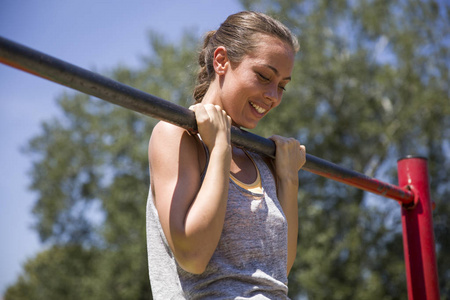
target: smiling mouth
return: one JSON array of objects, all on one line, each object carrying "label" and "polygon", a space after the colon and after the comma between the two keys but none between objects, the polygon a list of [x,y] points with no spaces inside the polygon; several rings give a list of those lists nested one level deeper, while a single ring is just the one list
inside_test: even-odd
[{"label": "smiling mouth", "polygon": [[261,107],[250,101],[251,106],[259,113],[262,114],[264,114],[267,110]]}]

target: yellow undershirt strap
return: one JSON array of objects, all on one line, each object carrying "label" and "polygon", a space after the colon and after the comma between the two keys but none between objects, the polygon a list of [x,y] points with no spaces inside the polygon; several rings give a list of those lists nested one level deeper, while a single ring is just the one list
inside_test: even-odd
[{"label": "yellow undershirt strap", "polygon": [[246,154],[251,160],[256,169],[257,175],[255,182],[248,184],[242,182],[236,178],[230,173],[230,177],[236,184],[242,188],[247,190],[253,193],[262,194],[263,194],[262,185],[260,174],[259,170],[254,161],[252,157],[245,151],[244,151]]}]

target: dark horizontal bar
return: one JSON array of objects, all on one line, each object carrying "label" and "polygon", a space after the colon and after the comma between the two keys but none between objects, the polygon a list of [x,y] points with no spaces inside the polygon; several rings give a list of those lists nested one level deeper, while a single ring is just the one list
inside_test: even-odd
[{"label": "dark horizontal bar", "polygon": [[[168,122],[194,132],[198,131],[194,113],[188,109],[121,83],[27,47],[4,38],[0,36],[0,62],[10,66],[71,88],[154,118]],[[307,153],[306,162],[303,169],[318,175],[322,176],[389,198],[399,201],[405,204],[412,202],[414,198],[413,193],[405,189],[369,177],[362,174],[339,166]],[[273,141],[232,126],[231,139],[233,144],[273,158],[275,154],[275,145]]]}]

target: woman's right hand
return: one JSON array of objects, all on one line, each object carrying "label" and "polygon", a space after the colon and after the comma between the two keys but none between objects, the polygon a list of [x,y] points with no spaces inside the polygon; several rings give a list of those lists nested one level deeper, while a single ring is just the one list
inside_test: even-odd
[{"label": "woman's right hand", "polygon": [[208,148],[211,153],[216,146],[228,148],[227,149],[231,147],[231,119],[223,109],[218,105],[198,103],[188,108],[194,111],[200,136]]}]

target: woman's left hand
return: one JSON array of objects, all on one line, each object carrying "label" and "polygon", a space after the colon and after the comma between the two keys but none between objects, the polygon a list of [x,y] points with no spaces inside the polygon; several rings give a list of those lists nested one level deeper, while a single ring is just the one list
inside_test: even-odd
[{"label": "woman's left hand", "polygon": [[298,180],[298,172],[306,162],[306,150],[305,146],[300,144],[300,142],[293,138],[288,138],[276,135],[274,135],[269,138],[275,142],[276,146],[275,168],[276,174],[279,180]]},{"label": "woman's left hand", "polygon": [[275,135],[269,138],[274,141],[276,145],[276,155],[274,164],[277,182],[277,196],[286,218],[288,225],[288,249],[287,276],[294,263],[297,251],[298,223],[298,191],[299,185],[298,172],[305,163],[306,161],[306,151],[305,146],[301,145],[300,142],[292,138],[287,138]]}]

